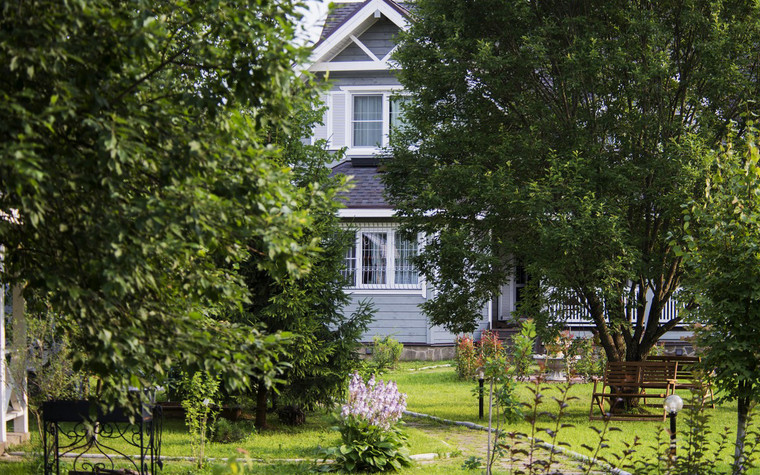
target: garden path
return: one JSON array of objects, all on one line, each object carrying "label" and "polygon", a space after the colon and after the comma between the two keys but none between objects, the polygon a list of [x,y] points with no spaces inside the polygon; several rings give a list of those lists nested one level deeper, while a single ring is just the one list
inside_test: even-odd
[{"label": "garden path", "polygon": [[[461,457],[463,461],[473,457],[485,458],[487,447],[487,435],[485,431],[471,429],[418,418],[405,418],[406,425],[423,431],[443,442],[451,448],[449,454],[453,456]],[[570,475],[587,473],[579,469],[579,462],[563,454],[556,454],[554,458],[555,462],[548,473],[557,473]],[[507,454],[497,460],[496,464],[497,470],[504,470],[511,474],[513,470],[524,470],[528,460],[528,455],[520,453],[515,453],[511,455]],[[515,440],[508,443],[513,444],[514,450],[529,450],[528,440]],[[549,450],[541,448],[536,448],[535,458],[541,460],[547,460],[549,456]],[[419,461],[421,465],[437,463],[434,461]],[[606,472],[600,471],[592,471],[591,474],[601,474]]]}]

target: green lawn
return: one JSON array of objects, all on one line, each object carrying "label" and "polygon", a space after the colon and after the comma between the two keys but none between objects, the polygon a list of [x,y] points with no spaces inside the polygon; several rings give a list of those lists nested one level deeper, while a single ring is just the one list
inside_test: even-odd
[{"label": "green lawn", "polygon": [[[306,425],[296,428],[280,425],[275,415],[270,417],[271,429],[258,433],[252,433],[242,441],[230,444],[209,443],[206,456],[216,458],[240,456],[239,448],[245,450],[250,456],[265,461],[256,465],[256,473],[304,473],[313,467],[317,447],[335,445],[339,440],[338,433],[329,429],[333,422],[327,411],[308,414]],[[409,410],[452,420],[476,422],[486,425],[487,421],[478,421],[478,406],[473,391],[477,383],[473,381],[460,381],[456,376],[454,367],[422,368],[441,364],[426,362],[402,363],[400,368],[381,377],[385,380],[396,380],[401,391],[407,393]],[[466,457],[472,455],[485,456],[484,449],[486,433],[427,422],[420,424],[418,419],[405,418],[413,427],[407,427],[412,454],[424,453],[449,454],[456,456],[418,464],[402,473],[422,473],[441,474],[474,473],[460,468]],[[567,414],[561,422],[572,425],[559,430],[559,440],[570,444],[573,450],[582,454],[590,453],[580,445],[596,446],[598,439],[590,425],[601,429],[604,424],[600,422],[588,423],[588,412],[592,384],[578,384],[571,388],[569,395],[577,399],[568,400]],[[653,452],[648,447],[656,443],[658,432],[666,429],[665,421],[653,421],[611,422],[623,431],[610,433],[609,449],[602,454],[612,460],[611,454],[618,453],[637,436],[644,442],[640,450],[643,457],[654,458]],[[162,456],[191,456],[189,436],[182,420],[166,420],[164,426]],[[712,418],[710,425],[713,441],[728,440],[729,447],[733,441],[735,428],[735,405],[725,405],[708,411]],[[544,390],[540,411],[556,412],[558,404],[552,399],[560,396],[559,384],[548,384]],[[211,471],[195,472],[189,462],[167,461],[162,473],[171,474],[211,473]],[[32,473],[29,464],[0,462],[0,474]],[[506,427],[507,431],[530,433],[532,427],[523,421]],[[532,395],[527,384],[521,384],[517,394],[522,402],[530,402]],[[38,440],[33,428],[33,441],[21,449],[31,452]],[[732,453],[730,447],[717,456],[728,463]],[[679,419],[679,431],[687,429],[682,415]],[[548,416],[544,416],[539,425],[549,426]],[[285,462],[279,459],[303,459],[303,462]],[[548,441],[546,433],[537,435]],[[126,449],[123,444],[116,449]],[[668,435],[660,433],[664,440]]]},{"label": "green lawn", "polygon": [[[487,420],[478,421],[478,400],[472,393],[478,382],[459,380],[453,367],[432,369],[419,372],[409,372],[404,367],[385,376],[396,381],[401,391],[408,394],[408,410],[453,420],[474,422],[487,425]],[[603,429],[604,423],[600,421],[589,422],[588,415],[593,384],[574,384],[568,395],[576,399],[569,400],[563,423],[573,426],[560,429],[558,441],[569,443],[575,452],[585,455],[592,454],[581,445],[598,446],[598,435],[590,426]],[[621,431],[608,433],[610,447],[602,454],[609,457],[613,453],[622,453],[626,444],[632,444],[636,436],[644,443],[639,449],[643,457],[650,459],[655,455],[650,447],[656,444],[659,431],[665,431],[667,423],[661,420],[647,421],[611,421],[610,426],[619,427]],[[716,444],[728,437],[728,447],[715,457],[729,462],[732,458],[736,424],[736,404],[726,404],[707,410],[711,417],[710,425],[711,437]],[[560,397],[560,384],[546,383],[542,392],[543,397],[539,410],[557,414],[558,404],[554,399]],[[518,393],[520,401],[529,403],[533,397],[528,383],[519,384]],[[527,421],[508,425],[504,430],[530,434],[531,426]],[[679,418],[678,430],[686,430],[685,409]],[[555,428],[547,415],[539,419],[543,427]],[[543,432],[536,436],[548,441],[549,437]],[[678,393],[687,401],[689,392]],[[662,433],[663,440],[669,436]]]},{"label": "green lawn", "polygon": [[[241,457],[241,449],[247,452],[250,457],[276,463],[268,468],[265,462],[258,467],[265,473],[301,473],[311,467],[317,458],[317,448],[340,444],[340,438],[337,432],[330,429],[334,424],[332,417],[326,412],[313,412],[308,415],[306,424],[298,427],[291,427],[280,424],[274,414],[270,418],[270,429],[257,433],[252,433],[241,441],[229,444],[209,443],[206,449],[206,456],[212,458]],[[164,423],[162,438],[162,457],[191,456],[190,439],[183,420],[167,419]],[[411,454],[428,453],[445,454],[452,448],[440,440],[417,428],[406,428],[409,440]],[[163,472],[168,474],[181,473],[186,474],[193,465],[177,461],[166,461]],[[26,465],[19,469],[22,464],[0,464],[0,473],[31,473]],[[32,438],[31,442],[11,450],[18,451],[32,452],[38,445],[39,438],[36,431],[36,427],[32,427]],[[133,455],[136,451],[123,442],[109,443],[113,449]],[[279,463],[279,459],[303,459],[303,462],[286,464]]]}]

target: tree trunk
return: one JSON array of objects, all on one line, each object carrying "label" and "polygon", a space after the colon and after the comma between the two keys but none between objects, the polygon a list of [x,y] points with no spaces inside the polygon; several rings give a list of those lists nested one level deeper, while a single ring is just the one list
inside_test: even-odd
[{"label": "tree trunk", "polygon": [[265,429],[267,424],[267,411],[268,393],[268,389],[264,383],[261,381],[258,385],[256,397],[255,422],[255,427],[258,429]]},{"label": "tree trunk", "polygon": [[[746,434],[750,401],[749,397],[739,397],[737,409],[737,427],[734,462],[732,473],[734,475],[742,474],[746,469],[745,465],[746,461],[744,455],[744,446]],[[749,383],[743,382],[740,385],[740,389],[745,395],[749,390]]]}]

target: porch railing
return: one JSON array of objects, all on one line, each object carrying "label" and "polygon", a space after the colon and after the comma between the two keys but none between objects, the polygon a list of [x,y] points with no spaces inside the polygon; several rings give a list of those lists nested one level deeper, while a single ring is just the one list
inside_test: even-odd
[{"label": "porch railing", "polygon": [[[590,314],[586,308],[579,303],[568,303],[553,304],[549,306],[549,312],[563,320],[568,325],[578,326],[593,325]],[[676,298],[671,298],[665,305],[662,310],[660,317],[660,323],[665,323],[679,316],[679,312],[683,306]],[[651,292],[648,300],[651,301]],[[649,302],[647,304],[647,310],[648,312]]]}]

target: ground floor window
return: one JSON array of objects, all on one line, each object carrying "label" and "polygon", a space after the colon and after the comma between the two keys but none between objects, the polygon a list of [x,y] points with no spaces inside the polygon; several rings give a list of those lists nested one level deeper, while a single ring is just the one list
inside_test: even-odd
[{"label": "ground floor window", "polygon": [[384,289],[420,289],[420,279],[418,271],[412,262],[419,252],[419,244],[418,239],[409,239],[403,236],[394,229],[366,227],[355,230],[354,245],[347,250],[344,261],[345,267],[343,273],[350,288]]}]

